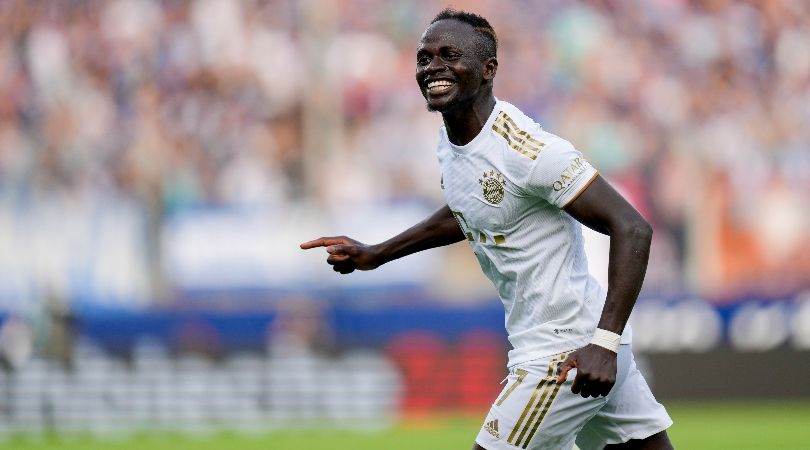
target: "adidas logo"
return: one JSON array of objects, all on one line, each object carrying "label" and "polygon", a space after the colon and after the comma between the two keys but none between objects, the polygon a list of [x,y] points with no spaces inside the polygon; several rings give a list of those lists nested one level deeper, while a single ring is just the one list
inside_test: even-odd
[{"label": "adidas logo", "polygon": [[485,423],[484,428],[487,432],[494,436],[497,439],[499,439],[498,420],[499,419],[495,419],[495,420]]}]

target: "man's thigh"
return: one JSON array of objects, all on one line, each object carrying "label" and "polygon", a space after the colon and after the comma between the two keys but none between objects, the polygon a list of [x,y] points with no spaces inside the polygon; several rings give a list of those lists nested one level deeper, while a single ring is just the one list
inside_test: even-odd
[{"label": "man's thigh", "polygon": [[605,446],[603,450],[673,450],[673,447],[669,439],[666,431],[662,431],[649,437],[642,439],[636,439],[620,444],[613,444]]},{"label": "man's thigh", "polygon": [[[669,442],[664,431],[673,423],[664,407],[655,399],[644,378],[637,368],[629,344],[619,351],[620,364],[627,366],[627,372],[616,384],[609,394],[607,402],[579,432],[576,441],[581,450],[590,450],[607,448],[670,448],[665,446],[657,446],[661,442]],[[611,444],[625,444],[630,446],[618,447],[610,447]],[[651,446],[645,446],[648,440]]]},{"label": "man's thigh", "polygon": [[571,385],[575,376],[575,371],[569,373],[567,381],[559,386],[556,382],[557,367],[568,356],[566,352],[515,366],[510,371],[507,382],[499,396],[492,406],[476,439],[476,445],[486,450],[516,450],[520,449],[537,450],[564,450],[572,448],[576,434],[599,410],[607,401],[606,397],[592,398],[584,398],[571,392]]}]

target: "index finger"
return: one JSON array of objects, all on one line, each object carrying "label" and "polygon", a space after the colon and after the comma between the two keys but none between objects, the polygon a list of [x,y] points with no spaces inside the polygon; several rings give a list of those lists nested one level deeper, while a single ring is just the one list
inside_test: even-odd
[{"label": "index finger", "polygon": [[562,384],[567,378],[568,372],[573,368],[577,368],[577,360],[570,354],[566,359],[562,364],[562,365],[558,367],[558,374],[557,383]]},{"label": "index finger", "polygon": [[319,247],[325,247],[333,245],[344,244],[344,240],[338,238],[332,237],[324,237],[300,244],[300,249],[309,249]]}]

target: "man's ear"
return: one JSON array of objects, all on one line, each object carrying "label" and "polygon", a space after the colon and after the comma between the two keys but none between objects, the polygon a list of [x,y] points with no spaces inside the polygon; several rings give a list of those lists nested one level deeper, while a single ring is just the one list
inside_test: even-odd
[{"label": "man's ear", "polygon": [[490,80],[494,79],[497,71],[498,65],[497,59],[495,57],[491,57],[486,60],[484,64],[484,69],[483,76],[485,80]]}]

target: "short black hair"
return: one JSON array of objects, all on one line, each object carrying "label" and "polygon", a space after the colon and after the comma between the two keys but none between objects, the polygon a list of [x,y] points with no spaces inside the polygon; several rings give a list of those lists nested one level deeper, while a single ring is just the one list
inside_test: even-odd
[{"label": "short black hair", "polygon": [[436,15],[430,22],[431,25],[441,20],[454,19],[468,24],[472,26],[481,38],[479,47],[480,51],[479,56],[482,60],[497,57],[497,37],[493,28],[485,18],[477,14],[451,8],[446,8]]}]

